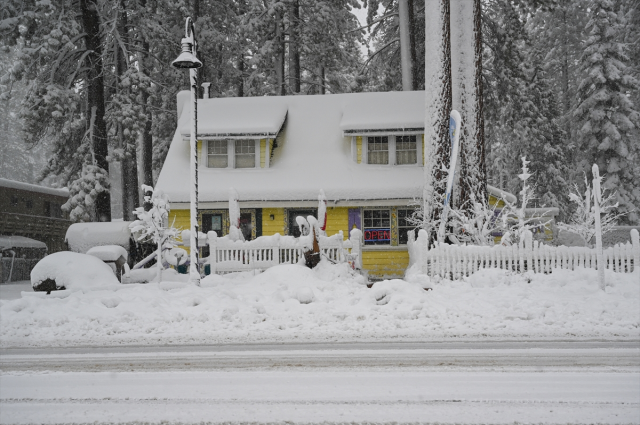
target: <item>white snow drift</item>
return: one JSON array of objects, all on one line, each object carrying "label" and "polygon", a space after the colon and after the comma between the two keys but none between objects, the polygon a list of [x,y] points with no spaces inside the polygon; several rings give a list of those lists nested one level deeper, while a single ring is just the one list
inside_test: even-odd
[{"label": "white snow drift", "polygon": [[291,341],[355,341],[501,338],[522,339],[539,338],[639,338],[640,284],[637,276],[608,273],[606,291],[600,291],[594,270],[557,270],[550,274],[519,275],[495,269],[481,271],[464,280],[431,282],[423,275],[413,275],[404,280],[389,280],[376,283],[369,290],[361,276],[353,274],[346,264],[336,265],[322,262],[314,271],[298,265],[277,266],[254,276],[251,272],[208,276],[199,288],[183,282],[166,282],[141,285],[121,285],[111,290],[77,291],[64,298],[24,296],[19,300],[0,301],[0,340],[3,346],[31,346],[93,344],[165,344]]}]

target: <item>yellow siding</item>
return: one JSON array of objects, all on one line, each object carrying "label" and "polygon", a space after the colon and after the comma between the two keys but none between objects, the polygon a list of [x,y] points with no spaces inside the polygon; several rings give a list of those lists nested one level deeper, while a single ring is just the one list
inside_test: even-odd
[{"label": "yellow siding", "polygon": [[[169,215],[168,223],[181,231],[190,229],[190,211],[186,209],[181,210],[170,210]],[[181,242],[181,235],[178,235],[177,240]],[[189,252],[189,247],[182,247],[188,252]]]},{"label": "yellow siding", "polygon": [[422,134],[422,162],[423,166],[425,162],[425,153],[424,134]]},{"label": "yellow siding", "polygon": [[408,251],[363,251],[363,268],[368,271],[370,276],[376,277],[391,276],[399,277],[404,276],[405,271],[409,263],[409,256]]},{"label": "yellow siding", "polygon": [[357,136],[356,139],[357,160],[358,165],[359,164],[362,163],[362,136]]},{"label": "yellow siding", "polygon": [[349,237],[348,220],[348,212],[349,208],[345,207],[327,207],[327,220],[326,235],[331,236],[337,234],[342,230],[343,232],[343,238],[348,239]]},{"label": "yellow siding", "polygon": [[260,168],[265,168],[266,162],[266,139],[261,139],[260,142]]},{"label": "yellow siding", "polygon": [[[284,212],[284,208],[262,208],[262,236],[268,236],[273,235],[277,233],[284,235],[284,225],[285,221]],[[274,219],[271,219],[271,215],[273,215]]]}]

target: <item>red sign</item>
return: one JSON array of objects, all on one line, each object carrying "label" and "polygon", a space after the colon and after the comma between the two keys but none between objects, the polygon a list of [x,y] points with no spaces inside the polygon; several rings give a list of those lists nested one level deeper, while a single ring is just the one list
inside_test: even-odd
[{"label": "red sign", "polygon": [[382,241],[390,241],[390,229],[365,229],[364,234],[364,238],[365,242]]}]

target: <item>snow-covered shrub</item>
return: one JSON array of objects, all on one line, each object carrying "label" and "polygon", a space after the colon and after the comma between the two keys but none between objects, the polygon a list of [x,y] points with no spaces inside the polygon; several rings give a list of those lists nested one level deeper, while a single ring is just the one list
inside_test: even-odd
[{"label": "snow-covered shrub", "polygon": [[35,291],[73,290],[100,287],[110,285],[118,285],[119,283],[111,267],[96,257],[90,255],[65,251],[49,254],[37,263],[31,273],[31,284]]},{"label": "snow-covered shrub", "polygon": [[500,216],[502,222],[501,227],[504,232],[501,240],[503,244],[510,244],[517,243],[523,239],[525,232],[530,231],[542,225],[545,225],[550,221],[540,222],[540,218],[526,217],[526,208],[530,201],[534,199],[535,185],[531,185],[527,182],[531,176],[529,172],[528,165],[530,162],[526,160],[526,157],[522,157],[522,173],[518,175],[522,183],[522,189],[520,192],[519,207],[505,199],[505,205],[502,209]]},{"label": "snow-covered shrub", "polygon": [[[573,189],[569,195],[571,202],[575,204],[576,208],[567,223],[558,223],[558,228],[579,235],[586,246],[594,246],[591,242],[596,233],[595,224],[595,209],[592,203],[592,199],[597,194],[593,194],[585,172],[584,179],[586,189],[583,196],[580,192],[579,186],[575,183]],[[617,198],[616,192],[606,194],[605,189],[601,189],[600,197],[601,221],[602,236],[611,231],[619,219],[627,213],[619,213],[615,211],[619,204],[613,201]]]},{"label": "snow-covered shrub", "polygon": [[158,189],[154,190],[151,186],[142,185],[143,191],[152,195],[145,195],[144,203],[152,206],[148,211],[143,207],[137,208],[134,213],[138,219],[130,224],[131,232],[138,241],[150,241],[157,244],[157,275],[158,283],[161,279],[162,267],[162,252],[163,248],[173,248],[175,245],[175,239],[178,234],[179,230],[168,224],[168,216],[170,209],[169,197],[165,193]]},{"label": "snow-covered shrub", "polygon": [[62,206],[62,210],[69,213],[71,221],[80,222],[85,222],[96,221],[95,201],[100,193],[109,190],[110,186],[108,178],[108,172],[96,165],[84,165],[80,177],[76,180],[72,182],[69,188],[70,196],[69,200]]}]

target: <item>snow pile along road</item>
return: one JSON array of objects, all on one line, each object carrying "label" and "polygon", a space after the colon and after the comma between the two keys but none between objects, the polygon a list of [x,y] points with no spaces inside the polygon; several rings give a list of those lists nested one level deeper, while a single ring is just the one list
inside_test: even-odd
[{"label": "snow pile along road", "polygon": [[[245,273],[207,277],[200,288],[179,282],[139,285],[122,285],[111,290],[77,291],[64,298],[38,297],[25,293],[21,300],[0,300],[1,346],[18,346],[140,344],[203,344],[239,342],[316,341],[361,341],[499,338],[519,339],[542,338],[639,338],[640,285],[637,275],[607,273],[607,291],[599,290],[595,270],[559,271],[550,274],[514,274],[500,270],[483,270],[462,281],[429,282],[424,275],[411,275],[405,280],[382,281],[367,289],[362,277],[352,273],[346,265],[333,265],[323,262],[314,271],[298,265],[284,265],[272,268],[255,276]],[[434,290],[424,291],[430,285]]]}]

